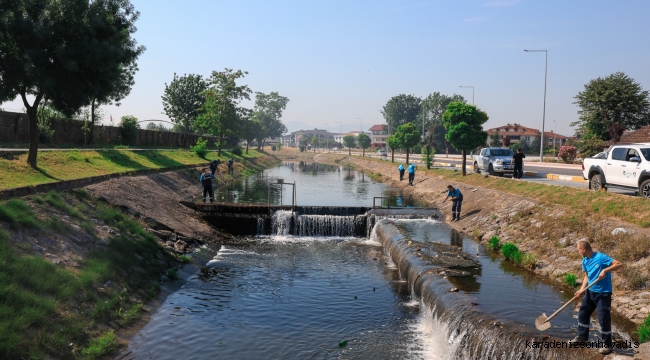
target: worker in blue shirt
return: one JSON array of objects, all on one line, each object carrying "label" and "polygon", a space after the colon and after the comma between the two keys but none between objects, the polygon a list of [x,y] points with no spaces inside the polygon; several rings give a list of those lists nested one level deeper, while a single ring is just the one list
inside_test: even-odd
[{"label": "worker in blue shirt", "polygon": [[233,174],[233,164],[234,162],[232,158],[227,161],[228,169],[228,174]]},{"label": "worker in blue shirt", "polygon": [[398,167],[399,172],[400,176],[400,181],[402,181],[404,177],[405,167],[401,163]]},{"label": "worker in blue shirt", "polygon": [[210,203],[212,203],[214,198],[213,194],[212,183],[212,179],[215,179],[214,174],[210,173],[207,168],[204,168],[203,171],[202,175],[200,177],[200,182],[202,183],[203,187],[203,202],[206,202],[206,195],[210,194],[209,195],[209,199]]},{"label": "worker in blue shirt", "polygon": [[[594,252],[589,242],[584,240],[578,242],[577,247],[579,254],[583,257],[582,262],[582,268],[585,274],[582,284],[581,289],[576,292],[574,298],[576,298],[584,294],[578,317],[578,334],[570,343],[578,343],[588,341],[591,314],[597,309],[598,319],[601,329],[601,336],[604,346],[598,350],[603,355],[610,354],[612,350],[611,313],[611,306],[612,284],[611,272],[620,270],[624,266],[620,261],[615,260],[600,252]],[[590,289],[586,289],[588,284],[596,282]]]},{"label": "worker in blue shirt", "polygon": [[458,188],[455,188],[451,185],[447,185],[447,197],[443,200],[443,204],[450,196],[452,200],[452,216],[453,216],[451,221],[459,221],[463,198],[462,194]]},{"label": "worker in blue shirt", "polygon": [[212,160],[209,165],[212,175],[214,175],[217,170],[218,172],[218,167],[220,163],[221,162],[217,159],[213,160]]},{"label": "worker in blue shirt", "polygon": [[414,164],[412,163],[411,163],[408,168],[409,184],[411,186],[413,186],[413,184],[416,168]]}]

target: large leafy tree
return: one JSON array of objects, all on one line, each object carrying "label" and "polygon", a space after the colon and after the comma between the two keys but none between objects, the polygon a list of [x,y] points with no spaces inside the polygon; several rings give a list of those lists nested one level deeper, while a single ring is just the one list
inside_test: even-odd
[{"label": "large leafy tree", "polygon": [[409,157],[410,149],[419,144],[421,139],[420,132],[414,124],[409,122],[398,127],[394,135],[394,136],[398,143],[398,147],[406,149],[406,163],[409,164]]},{"label": "large leafy tree", "polygon": [[132,85],[138,56],[144,51],[144,47],[138,46],[132,35],[136,30],[134,24],[139,15],[128,0],[97,0],[92,2],[85,0],[1,0],[0,5],[0,82],[0,102],[20,96],[29,118],[29,134],[30,144],[27,162],[36,169],[39,134],[37,112],[39,106],[46,98],[53,108],[69,116],[84,106],[117,101],[127,95]]},{"label": "large leafy tree", "polygon": [[282,114],[286,107],[289,101],[288,97],[280,96],[278,92],[272,92],[268,94],[265,94],[261,92],[256,92],[255,106],[253,112],[253,118],[258,122],[261,127],[257,137],[258,144],[258,148],[260,148],[266,138],[275,138],[280,136],[287,132],[286,126],[281,121]]},{"label": "large leafy tree", "polygon": [[210,80],[208,89],[204,91],[205,101],[199,116],[196,121],[197,127],[203,130],[219,137],[218,145],[218,152],[217,156],[220,156],[223,144],[223,138],[227,135],[234,135],[241,131],[241,119],[246,118],[249,114],[250,110],[240,106],[239,103],[244,99],[250,99],[250,93],[252,92],[247,85],[237,85],[237,80],[244,77],[248,73],[240,70],[235,71],[227,68],[222,72],[213,71]]},{"label": "large leafy tree", "polygon": [[356,140],[354,136],[352,135],[347,135],[343,138],[343,142],[346,147],[348,147],[349,151],[349,155],[351,155],[351,148],[356,146]]},{"label": "large leafy tree", "polygon": [[608,130],[615,122],[629,129],[636,129],[650,124],[650,103],[648,91],[643,91],[641,85],[622,72],[617,72],[604,78],[599,78],[592,80],[584,86],[584,90],[575,96],[575,103],[580,107],[579,113],[579,120],[571,124],[573,126],[578,125],[583,133],[590,133],[602,140],[611,140]]},{"label": "large leafy tree", "polygon": [[453,102],[448,105],[447,109],[443,115],[442,122],[447,131],[446,138],[451,144],[455,148],[462,151],[462,175],[466,176],[466,152],[476,148],[484,144],[487,137],[487,132],[483,131],[482,125],[488,120],[488,115],[484,112],[471,105],[459,102]]},{"label": "large leafy tree", "polygon": [[362,156],[366,157],[365,156],[365,149],[366,149],[371,146],[371,141],[370,137],[366,134],[364,133],[360,133],[357,137],[357,141],[363,152]]},{"label": "large leafy tree", "polygon": [[389,132],[395,132],[398,126],[410,122],[416,122],[417,118],[420,113],[421,105],[422,100],[417,96],[400,94],[391,98],[384,106],[381,112],[388,125]]},{"label": "large leafy tree", "polygon": [[241,130],[241,137],[246,140],[247,144],[246,145],[246,154],[248,154],[249,144],[256,138],[257,138],[261,128],[260,124],[256,120],[251,117],[247,117],[249,118],[243,119]]},{"label": "large leafy tree", "polygon": [[174,124],[183,129],[182,145],[189,145],[185,141],[188,130],[194,127],[196,119],[199,115],[200,110],[203,106],[205,101],[205,95],[208,85],[201,75],[190,74],[179,77],[175,72],[173,79],[169,85],[165,82],[165,89],[162,98],[164,112],[171,120]]},{"label": "large leafy tree", "polygon": [[417,123],[424,127],[425,133],[425,142],[427,154],[431,154],[432,148],[439,147],[441,151],[444,148],[448,154],[448,146],[444,146],[445,144],[444,135],[447,133],[442,125],[442,116],[446,109],[448,104],[452,102],[466,102],[462,96],[457,94],[450,96],[444,95],[439,92],[435,92],[428,95],[421,103],[420,113],[418,114]]}]

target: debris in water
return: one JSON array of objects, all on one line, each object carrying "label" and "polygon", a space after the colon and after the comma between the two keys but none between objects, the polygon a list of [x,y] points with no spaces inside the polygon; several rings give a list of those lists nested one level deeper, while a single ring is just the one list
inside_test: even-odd
[{"label": "debris in water", "polygon": [[354,296],[355,301],[357,298],[357,296]]},{"label": "debris in water", "polygon": [[416,251],[419,251],[417,252],[421,251],[421,249],[419,246],[417,249],[416,247]]},{"label": "debris in water", "polygon": [[451,292],[458,292],[458,289],[454,287],[455,288],[451,288],[450,291]]},{"label": "debris in water", "polygon": [[339,342],[339,347],[342,348],[346,346],[348,342],[348,340],[344,340],[344,341]]},{"label": "debris in water", "polygon": [[375,261],[379,260],[377,258],[373,258],[374,262]]},{"label": "debris in water", "polygon": [[373,292],[377,291],[376,290],[374,286],[373,288]]},{"label": "debris in water", "polygon": [[472,302],[471,305],[473,306],[477,306],[480,304],[478,303]]}]

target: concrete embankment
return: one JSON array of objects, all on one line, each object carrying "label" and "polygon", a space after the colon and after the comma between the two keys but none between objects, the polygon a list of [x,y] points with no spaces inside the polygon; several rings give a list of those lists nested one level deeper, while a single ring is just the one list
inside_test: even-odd
[{"label": "concrete embankment", "polygon": [[[395,226],[392,220],[384,219],[377,223],[374,230],[376,237],[397,267],[401,275],[409,284],[413,296],[419,298],[426,314],[432,316],[437,332],[443,332],[442,337],[443,341],[434,345],[441,347],[434,351],[443,358],[470,359],[569,359],[600,358],[593,350],[573,348],[555,348],[555,341],[561,339],[553,339],[539,332],[522,330],[515,324],[484,314],[472,306],[471,298],[462,292],[455,291],[452,285],[443,274],[468,268],[478,266],[477,262],[451,245],[437,244],[431,248],[420,242],[417,246]],[[434,259],[447,258],[448,260],[436,263]]]}]

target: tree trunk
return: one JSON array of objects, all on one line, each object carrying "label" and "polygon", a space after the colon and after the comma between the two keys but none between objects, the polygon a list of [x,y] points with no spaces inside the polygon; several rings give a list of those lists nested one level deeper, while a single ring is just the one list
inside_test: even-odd
[{"label": "tree trunk", "polygon": [[90,129],[88,137],[88,143],[91,144],[94,142],[94,134],[95,114],[95,101],[94,99],[91,103],[91,118]]},{"label": "tree trunk", "polygon": [[409,162],[409,148],[407,148],[406,151],[406,163],[408,166]]},{"label": "tree trunk", "polygon": [[394,163],[394,149],[391,148],[391,162]]},{"label": "tree trunk", "polygon": [[365,148],[363,148],[362,151],[362,157],[365,157]]},{"label": "tree trunk", "polygon": [[43,97],[42,93],[37,94],[37,95],[32,106],[30,106],[26,98],[24,89],[20,94],[27,113],[29,119],[28,126],[29,137],[30,143],[27,161],[29,165],[36,169],[37,169],[37,155],[39,138],[39,134],[37,113],[38,107]]},{"label": "tree trunk", "polygon": [[351,156],[351,147],[348,147],[349,151],[349,156]]},{"label": "tree trunk", "polygon": [[462,176],[466,176],[466,150],[462,150]]},{"label": "tree trunk", "polygon": [[218,152],[217,156],[220,157],[221,155],[222,144],[223,138],[223,127],[220,127],[219,143],[218,146]]},{"label": "tree trunk", "polygon": [[246,154],[248,154],[249,146],[249,142],[247,139],[246,148]]}]

